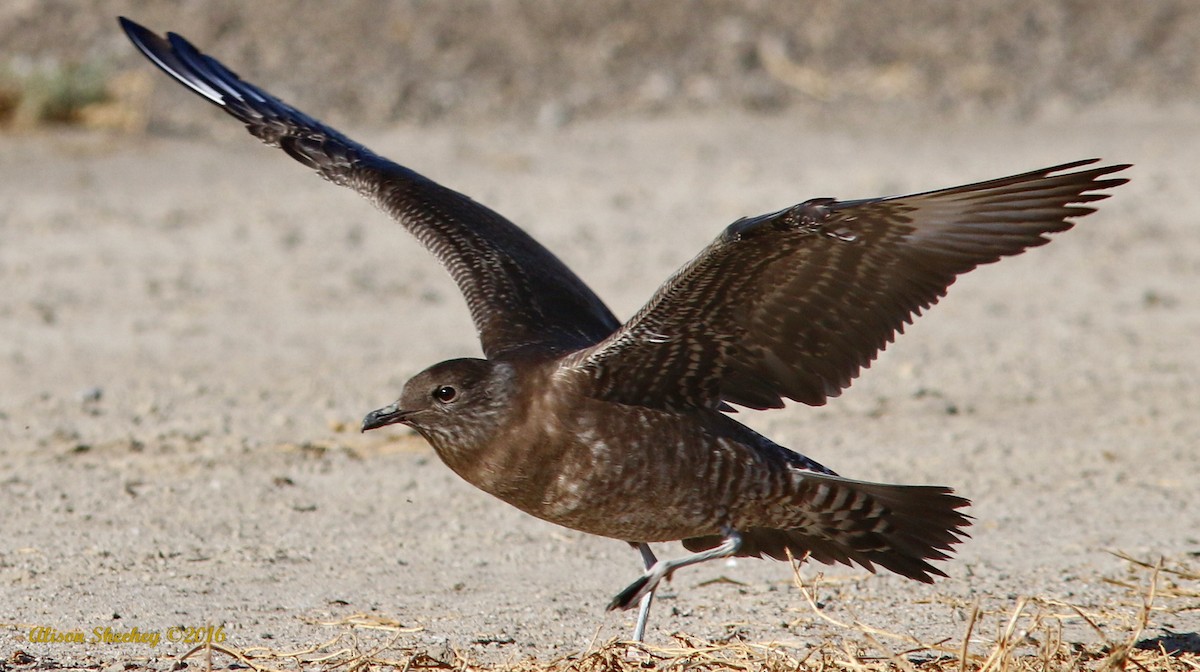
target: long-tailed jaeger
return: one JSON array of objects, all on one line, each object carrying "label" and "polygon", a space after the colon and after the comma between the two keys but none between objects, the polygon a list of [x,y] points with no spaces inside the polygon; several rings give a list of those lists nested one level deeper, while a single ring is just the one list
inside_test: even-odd
[{"label": "long-tailed jaeger", "polygon": [[[140,51],[175,80],[245,124],[250,133],[337,184],[354,189],[408,229],[445,266],[465,297],[486,357],[454,359],[434,365],[409,379],[396,402],[365,415],[363,431],[401,422],[421,434],[450,469],[475,486],[538,518],[577,530],[628,542],[640,552],[646,572],[613,599],[608,609],[641,606],[632,639],[642,639],[651,600],[660,581],[682,567],[729,556],[808,557],[824,563],[880,567],[925,583],[945,574],[929,562],[948,559],[952,546],[966,537],[968,502],[946,487],[853,481],[731,419],[732,405],[758,409],[783,408],[785,398],[815,406],[840,393],[914,317],[937,302],[959,274],[1050,241],[1046,234],[1067,230],[1111,189],[1127,181],[1107,176],[1129,167],[1082,160],[980,183],[904,196],[844,201],[821,197],[772,213],[739,219],[665,282],[636,314],[624,323],[560,260],[500,214],[407,168],[390,161],[255,86],[173,33],[164,38],[122,17],[120,24]],[[690,554],[677,559],[657,560],[648,543],[680,540]]]}]

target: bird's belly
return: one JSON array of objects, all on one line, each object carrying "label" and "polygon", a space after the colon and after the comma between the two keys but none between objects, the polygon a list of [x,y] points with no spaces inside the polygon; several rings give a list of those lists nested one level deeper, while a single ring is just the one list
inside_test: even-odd
[{"label": "bird's belly", "polygon": [[698,497],[663,497],[661,492],[652,492],[634,488],[579,483],[565,476],[555,487],[549,490],[539,509],[530,513],[550,522],[592,534],[628,541],[661,542],[717,533],[722,525],[718,522],[720,515],[713,506]]},{"label": "bird's belly", "polygon": [[[721,497],[710,493],[698,464],[687,462],[705,462],[703,455],[712,451],[697,436],[663,431],[641,433],[625,431],[611,432],[584,425],[566,440],[557,441],[554,446],[531,451],[540,466],[526,470],[529,474],[541,470],[541,477],[526,484],[534,491],[496,495],[535,516],[572,529],[628,541],[667,541],[718,533],[729,518]],[[638,426],[630,422],[623,429]]]}]

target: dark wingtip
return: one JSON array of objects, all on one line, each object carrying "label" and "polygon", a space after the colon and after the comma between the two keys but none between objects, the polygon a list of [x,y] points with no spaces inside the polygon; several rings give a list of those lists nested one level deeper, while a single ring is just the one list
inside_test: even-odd
[{"label": "dark wingtip", "polygon": [[[1093,182],[1088,191],[1108,189],[1127,183],[1130,179],[1126,177],[1111,178],[1102,180],[1098,178],[1120,172],[1133,167],[1133,163],[1122,163],[1098,167],[1075,173],[1088,176]],[[1060,173],[1075,168],[1100,162],[1100,158],[1094,158],[1061,165],[1048,170],[1047,173]]]},{"label": "dark wingtip", "polygon": [[118,23],[127,36],[136,47],[145,54],[150,55],[154,50],[152,45],[156,42],[162,42],[162,38],[143,26],[123,16],[118,16]]},{"label": "dark wingtip", "polygon": [[1130,181],[1130,178],[1124,176],[1106,179],[1102,180],[1098,178],[1124,171],[1133,167],[1134,164],[1128,163],[1122,163],[1105,166],[1088,171],[1091,175],[1095,183],[1094,189],[1106,189],[1121,185]]},{"label": "dark wingtip", "polygon": [[[1105,176],[1120,172],[1132,167],[1133,164],[1125,163],[1099,167],[1070,174],[1085,177],[1089,182],[1083,192],[1072,201],[1073,203],[1094,202],[1108,199],[1113,195],[1108,191],[1129,182],[1129,177],[1115,177],[1100,179]],[[1095,208],[1077,208],[1086,211],[1079,214],[1072,214],[1071,217],[1077,217],[1094,212]],[[1086,162],[1087,164],[1094,163],[1100,159],[1093,159]]]},{"label": "dark wingtip", "polygon": [[[1097,178],[1126,170],[1133,167],[1133,163],[1121,163],[1087,169],[1070,174],[1077,175],[1086,175],[1098,184],[1093,189],[1107,188],[1128,182],[1128,178],[1121,177],[1109,180],[1098,180]],[[1074,169],[1092,165],[1100,162],[1101,158],[1092,158],[1079,160],[1054,166],[1030,173],[1027,175],[1047,177],[1054,175],[1060,176]]]},{"label": "dark wingtip", "polygon": [[1080,167],[1097,163],[1101,161],[1101,159],[1097,157],[1095,158],[1083,159],[1057,165],[1045,170],[1044,172],[1049,173],[1060,172],[1069,170]]},{"label": "dark wingtip", "polygon": [[196,51],[186,40],[170,32],[165,38],[129,19],[122,16],[117,21],[133,45],[149,60],[157,67],[182,84],[216,105],[225,107],[225,94],[221,91],[219,82],[208,80],[202,64],[187,61],[187,56],[181,57],[181,52]]}]

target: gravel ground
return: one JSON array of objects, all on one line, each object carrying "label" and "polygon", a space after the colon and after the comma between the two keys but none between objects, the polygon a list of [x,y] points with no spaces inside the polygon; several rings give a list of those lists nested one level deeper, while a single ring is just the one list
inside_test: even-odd
[{"label": "gravel ground", "polygon": [[[608,598],[639,573],[639,560],[624,544],[563,530],[526,516],[461,483],[418,438],[399,430],[361,435],[355,429],[364,412],[392,401],[406,377],[437,360],[479,353],[465,307],[449,278],[412,238],[353,195],[323,183],[281,154],[233,133],[207,138],[51,129],[0,141],[0,502],[0,623],[0,651],[25,651],[47,668],[131,660],[154,666],[186,646],[44,644],[28,641],[33,628],[165,632],[171,627],[223,626],[230,644],[286,649],[326,640],[339,629],[318,623],[362,613],[412,626],[404,645],[465,650],[477,659],[545,658],[628,633],[633,615],[604,613]],[[1137,600],[1105,579],[1130,580],[1130,567],[1109,550],[1195,569],[1200,551],[1200,425],[1196,334],[1200,332],[1200,194],[1194,187],[1200,146],[1200,111],[1129,98],[1081,112],[1061,109],[1018,119],[1009,110],[954,119],[901,110],[873,115],[730,108],[601,115],[560,125],[498,119],[342,127],[377,150],[507,214],[579,271],[622,317],[630,315],[668,275],[733,220],[818,196],[853,198],[949,186],[1093,156],[1136,164],[1129,184],[1053,244],[966,276],[847,392],[828,406],[744,414],[749,424],[851,477],[946,484],[974,500],[972,537],[946,567],[952,577],[933,586],[825,567],[824,612],[932,640],[961,634],[972,602],[1004,610],[1019,596],[1040,595],[1116,615]],[[648,638],[663,642],[672,631],[806,644],[847,634],[813,616],[782,563],[741,560],[681,571],[656,605]],[[202,125],[228,121],[185,92],[166,90],[153,99]],[[1200,632],[1200,615],[1192,608],[1156,618],[1144,638]],[[229,56],[230,64],[261,85],[272,83]],[[291,96],[317,117],[328,115],[304,96]],[[1076,623],[1068,636],[1092,636]]]}]

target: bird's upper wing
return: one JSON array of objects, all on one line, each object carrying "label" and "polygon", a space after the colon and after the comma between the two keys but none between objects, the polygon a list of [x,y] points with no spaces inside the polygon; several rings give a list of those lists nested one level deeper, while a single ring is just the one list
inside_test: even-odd
[{"label": "bird's upper wing", "polygon": [[137,48],[173,78],[244,123],[250,132],[268,145],[278,147],[329,181],[354,189],[400,222],[445,265],[465,297],[486,355],[491,358],[529,347],[560,353],[592,345],[611,334],[620,324],[601,300],[561,261],[514,224],[488,208],[413,171],[388,160],[240,78],[221,63],[197,50],[189,41],[171,32],[164,38],[123,17],[119,23]]},{"label": "bird's upper wing", "polygon": [[840,393],[915,316],[938,301],[960,273],[1049,241],[1045,234],[1070,229],[1070,219],[1088,214],[1093,208],[1077,205],[1108,197],[1096,192],[1123,184],[1126,179],[1101,179],[1129,166],[1117,165],[1065,172],[1097,161],[1091,159],[971,185],[907,196],[842,202],[818,198],[779,212],[738,221],[663,285],[639,313],[602,342],[567,359],[564,370],[584,376],[585,388],[594,396],[619,402],[670,407],[718,407],[722,401],[754,408],[782,407],[784,397],[815,406]]}]

